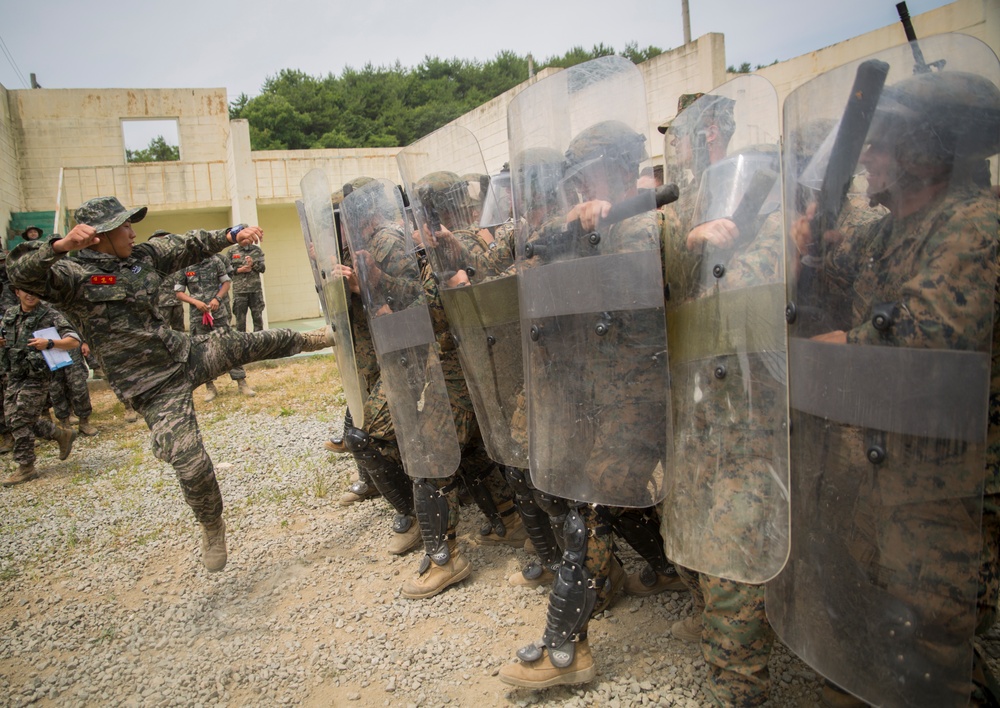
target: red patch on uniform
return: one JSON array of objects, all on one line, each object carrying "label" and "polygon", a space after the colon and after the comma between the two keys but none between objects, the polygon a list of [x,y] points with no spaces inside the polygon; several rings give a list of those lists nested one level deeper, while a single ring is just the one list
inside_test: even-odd
[{"label": "red patch on uniform", "polygon": [[233,259],[239,259],[242,257],[241,254],[235,253],[231,255]]},{"label": "red patch on uniform", "polygon": [[188,277],[193,277],[197,274],[193,271],[189,271],[191,272],[187,272],[184,274]]},{"label": "red patch on uniform", "polygon": [[116,275],[92,275],[90,281],[91,285],[111,285],[116,284]]}]

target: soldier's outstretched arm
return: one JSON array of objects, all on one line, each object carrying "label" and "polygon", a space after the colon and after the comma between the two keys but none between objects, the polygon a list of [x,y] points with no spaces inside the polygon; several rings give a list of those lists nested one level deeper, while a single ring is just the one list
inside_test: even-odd
[{"label": "soldier's outstretched arm", "polygon": [[232,229],[216,230],[193,230],[182,236],[173,234],[148,241],[135,247],[135,251],[145,251],[153,257],[158,271],[165,273],[171,273],[192,264],[197,263],[237,243],[244,244],[258,243],[263,237],[263,231],[255,225],[239,228],[234,235]]}]

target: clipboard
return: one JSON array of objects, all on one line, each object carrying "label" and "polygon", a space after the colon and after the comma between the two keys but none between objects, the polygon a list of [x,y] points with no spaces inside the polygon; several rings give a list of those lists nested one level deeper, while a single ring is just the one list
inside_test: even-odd
[{"label": "clipboard", "polygon": [[[73,360],[68,352],[58,349],[53,348],[40,350],[50,370],[55,371],[64,368],[73,364]],[[41,338],[56,341],[62,338],[54,326],[36,331],[32,334],[36,338]]]}]

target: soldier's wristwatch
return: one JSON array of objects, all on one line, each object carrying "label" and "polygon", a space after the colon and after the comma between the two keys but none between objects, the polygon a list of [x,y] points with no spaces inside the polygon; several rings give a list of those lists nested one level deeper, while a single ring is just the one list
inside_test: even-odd
[{"label": "soldier's wristwatch", "polygon": [[237,235],[242,229],[247,226],[244,224],[238,224],[233,226],[228,229],[228,233],[232,238],[232,243],[237,244]]}]

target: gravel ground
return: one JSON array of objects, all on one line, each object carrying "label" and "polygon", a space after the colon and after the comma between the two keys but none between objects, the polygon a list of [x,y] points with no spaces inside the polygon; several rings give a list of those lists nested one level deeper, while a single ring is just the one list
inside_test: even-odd
[{"label": "gravel ground", "polygon": [[[398,595],[403,579],[415,572],[420,556],[392,557],[382,551],[389,537],[390,509],[381,499],[341,508],[336,502],[351,473],[349,458],[328,454],[321,448],[343,403],[335,396],[304,414],[288,407],[294,392],[324,385],[309,378],[323,362],[298,362],[251,372],[251,380],[267,401],[240,399],[225,390],[213,409],[199,403],[202,432],[217,468],[226,504],[230,562],[222,574],[208,574],[199,562],[199,534],[169,467],[152,457],[144,424],[124,425],[120,408],[106,391],[95,391],[95,421],[106,432],[80,442],[69,460],[59,464],[51,442],[39,446],[42,479],[0,493],[0,704],[54,706],[323,706],[558,705],[575,706],[706,705],[704,663],[696,646],[673,639],[668,628],[691,611],[687,595],[675,593],[644,599],[621,597],[591,627],[591,643],[598,665],[597,679],[586,688],[555,688],[540,692],[509,689],[495,676],[517,648],[541,636],[547,591],[509,588],[504,579],[529,559],[521,549],[466,546],[475,571],[470,579],[434,598],[414,602]],[[816,705],[820,681],[812,670],[779,647],[772,656],[773,706]],[[466,507],[460,536],[478,527],[478,513]]]}]

